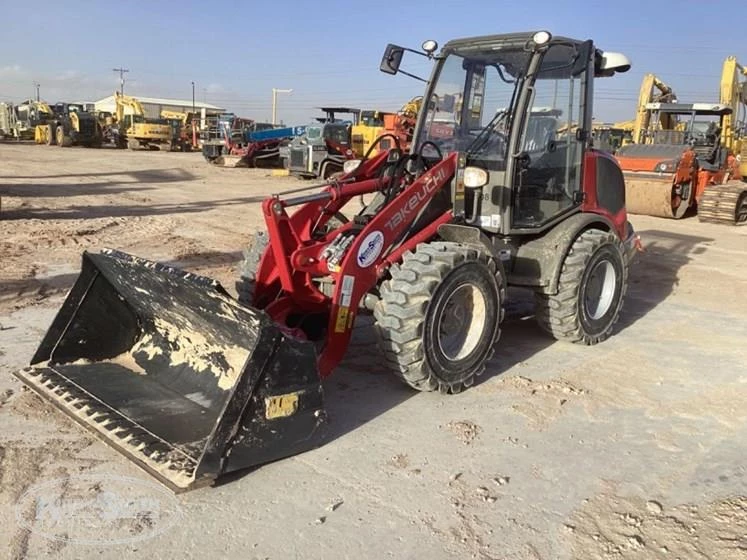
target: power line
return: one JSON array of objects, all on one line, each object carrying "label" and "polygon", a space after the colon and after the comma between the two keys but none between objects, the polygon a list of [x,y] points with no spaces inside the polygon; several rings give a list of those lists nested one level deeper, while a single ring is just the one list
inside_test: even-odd
[{"label": "power line", "polygon": [[123,95],[124,93],[124,86],[125,82],[124,78],[124,74],[129,72],[129,69],[122,68],[120,67],[121,68],[116,68],[112,69],[112,71],[117,72],[119,72],[120,76],[120,94]]}]

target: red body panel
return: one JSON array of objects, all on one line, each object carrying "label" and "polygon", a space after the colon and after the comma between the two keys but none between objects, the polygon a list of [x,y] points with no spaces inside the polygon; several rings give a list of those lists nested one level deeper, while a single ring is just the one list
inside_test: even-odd
[{"label": "red body panel", "polygon": [[614,214],[600,205],[597,195],[597,161],[601,158],[606,158],[612,161],[617,165],[615,158],[604,152],[593,150],[588,150],[584,156],[583,173],[583,181],[582,186],[584,194],[584,200],[581,207],[582,211],[600,215],[608,219],[614,226],[616,231],[621,239],[625,239],[627,232],[627,213],[625,207]]},{"label": "red body panel", "polygon": [[[448,185],[456,170],[457,154],[449,156],[419,177],[370,220],[356,236],[336,269],[330,270],[321,253],[335,237],[353,226],[348,224],[320,239],[312,239],[312,232],[342,208],[351,198],[380,190],[383,181],[376,177],[376,172],[386,159],[386,152],[365,163],[358,175],[358,181],[338,187],[333,183],[325,189],[329,198],[305,203],[290,216],[286,210],[286,201],[274,197],[263,202],[263,210],[271,245],[262,257],[257,274],[256,305],[265,309],[275,321],[285,325],[293,314],[329,313],[327,334],[318,365],[321,377],[329,375],[342,359],[347,348],[358,307],[364,295],[377,285],[381,274],[406,251],[436,235],[438,226],[451,220],[452,214],[448,211],[402,243],[398,243],[419,213],[440,189]],[[334,295],[330,298],[319,291],[311,278],[330,276],[334,283]]]}]

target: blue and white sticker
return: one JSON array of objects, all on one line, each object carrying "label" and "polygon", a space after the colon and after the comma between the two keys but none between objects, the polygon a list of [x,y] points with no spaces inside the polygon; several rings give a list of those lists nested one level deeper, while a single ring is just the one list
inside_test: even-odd
[{"label": "blue and white sticker", "polygon": [[355,282],[354,276],[350,275],[344,275],[343,278],[341,292],[342,297],[341,300],[341,307],[350,307],[352,294]]},{"label": "blue and white sticker", "polygon": [[358,265],[362,268],[366,268],[372,265],[377,259],[383,250],[384,242],[384,236],[382,232],[377,230],[370,233],[365,237],[358,251],[357,259]]}]

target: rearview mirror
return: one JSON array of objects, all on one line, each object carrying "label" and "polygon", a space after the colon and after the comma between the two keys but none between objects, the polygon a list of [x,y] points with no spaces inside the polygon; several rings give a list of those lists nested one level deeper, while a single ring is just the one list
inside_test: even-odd
[{"label": "rearview mirror", "polygon": [[385,50],[380,66],[380,71],[389,74],[394,75],[398,72],[405,49],[393,44],[388,44]]}]

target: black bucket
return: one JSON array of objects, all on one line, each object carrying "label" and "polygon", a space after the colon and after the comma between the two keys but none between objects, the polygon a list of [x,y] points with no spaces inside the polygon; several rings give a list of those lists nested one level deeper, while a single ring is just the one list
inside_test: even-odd
[{"label": "black bucket", "polygon": [[216,281],[108,249],[99,254],[84,253],[81,273],[31,362],[31,367],[15,373],[22,381],[177,492],[212,482],[219,475],[303,452],[321,444],[326,419],[314,345],[285,334],[264,312],[239,305]]}]

